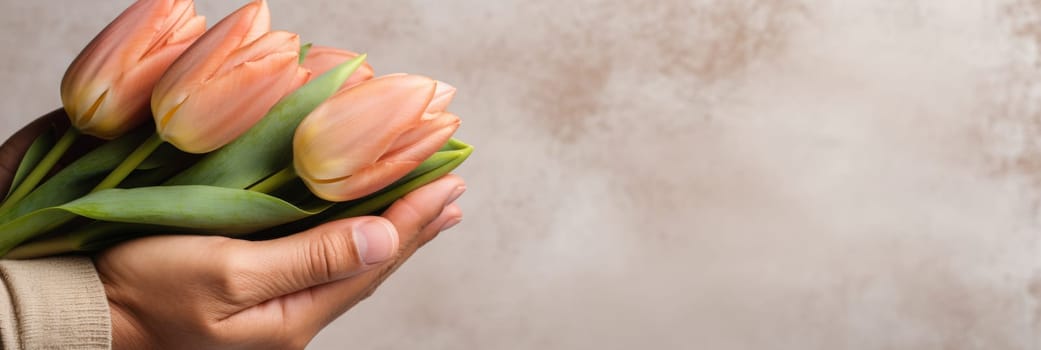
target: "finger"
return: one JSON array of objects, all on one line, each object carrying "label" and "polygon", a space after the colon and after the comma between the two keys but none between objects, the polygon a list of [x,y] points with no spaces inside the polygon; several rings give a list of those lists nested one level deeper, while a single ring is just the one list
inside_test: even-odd
[{"label": "finger", "polygon": [[320,328],[330,323],[348,310],[373,294],[380,285],[395,272],[424,245],[436,236],[446,224],[450,224],[459,220],[461,212],[456,211],[457,206],[450,205],[439,217],[424,228],[419,237],[403,248],[399,256],[395,259],[386,263],[382,266],[349,279],[313,288],[312,296],[317,301],[334,305],[325,309],[324,317],[315,326]]},{"label": "finger", "polygon": [[441,214],[444,208],[451,204],[465,192],[466,188],[465,183],[461,177],[453,174],[449,174],[431,183],[416,190],[397,201],[381,215],[393,223],[401,235],[401,241],[403,245],[411,244],[413,240],[419,237],[419,233]]},{"label": "finger", "polygon": [[247,294],[239,296],[240,301],[248,305],[252,302],[260,302],[356,275],[394,257],[400,249],[401,241],[411,241],[419,230],[435,218],[443,209],[444,204],[455,192],[461,181],[457,177],[436,181],[411,193],[393,205],[387,212],[397,213],[392,217],[369,217],[345,219],[327,223],[303,232],[274,240],[242,243],[241,260],[236,264],[237,268],[248,280],[258,281],[258,285]]},{"label": "finger", "polygon": [[240,251],[243,256],[240,268],[250,281],[263,281],[248,294],[243,302],[259,302],[358,274],[392,258],[399,249],[398,233],[394,226],[383,217],[359,217],[327,223],[300,233],[269,241],[244,242],[245,246]]},{"label": "finger", "polygon": [[380,282],[418,248],[421,244],[435,235],[426,228],[436,226],[440,229],[444,224],[456,220],[452,217],[445,216],[445,211],[450,215],[458,215],[457,209],[447,210],[445,204],[454,201],[465,188],[464,180],[454,175],[449,175],[412,192],[396,202],[382,215],[393,223],[399,233],[399,250],[394,258],[351,278],[314,287],[304,292],[286,299],[284,318],[289,322],[295,324],[305,324],[316,332],[368,295],[363,295]]},{"label": "finger", "polygon": [[[385,266],[378,270],[374,270],[370,276],[359,276],[353,279],[359,279],[358,287],[364,286],[362,292],[353,294],[359,297],[346,304],[338,314],[332,315],[330,322],[341,314],[368,297],[392,274],[399,268],[420,248],[424,246],[435,238],[442,232],[451,228],[458,224],[462,219],[462,212],[459,206],[455,204],[450,204],[442,213],[439,218],[423,229],[418,239],[414,240],[410,245],[403,248],[402,253],[394,260],[384,264]],[[340,282],[345,284],[350,280]]]},{"label": "finger", "polygon": [[458,204],[452,203],[444,209],[439,217],[430,224],[425,227],[419,236],[417,247],[422,247],[435,238],[442,232],[450,229],[460,223],[463,217],[463,213]]}]

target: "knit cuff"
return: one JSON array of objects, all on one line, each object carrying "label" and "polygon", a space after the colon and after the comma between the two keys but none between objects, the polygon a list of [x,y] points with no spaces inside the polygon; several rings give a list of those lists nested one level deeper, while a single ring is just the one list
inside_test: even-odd
[{"label": "knit cuff", "polygon": [[44,259],[26,260],[0,260],[0,275],[6,288],[0,294],[0,310],[8,312],[0,317],[0,332],[5,348],[40,349],[111,349],[111,328],[110,313],[104,290],[93,264],[88,257],[57,257]]}]

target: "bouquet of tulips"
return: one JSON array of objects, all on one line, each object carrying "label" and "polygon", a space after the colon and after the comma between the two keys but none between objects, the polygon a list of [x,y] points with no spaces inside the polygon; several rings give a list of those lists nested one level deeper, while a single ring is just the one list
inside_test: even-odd
[{"label": "bouquet of tulips", "polygon": [[[62,103],[72,126],[37,137],[21,160],[7,196],[0,208],[0,257],[25,258],[98,250],[128,239],[151,234],[214,234],[262,240],[341,218],[377,213],[401,196],[452,171],[468,157],[473,148],[452,138],[461,120],[446,110],[456,91],[452,86],[426,77],[402,74],[375,77],[364,56],[328,47],[302,45],[297,34],[270,30],[270,13],[264,0],[249,3],[207,30],[203,18],[196,15],[192,0],[138,0],[103,30],[71,64],[61,84]],[[105,141],[89,149],[81,139],[99,139]]]}]

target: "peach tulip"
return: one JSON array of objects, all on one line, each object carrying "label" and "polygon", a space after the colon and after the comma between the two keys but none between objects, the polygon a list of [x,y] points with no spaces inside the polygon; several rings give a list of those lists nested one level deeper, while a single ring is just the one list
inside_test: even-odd
[{"label": "peach tulip", "polygon": [[192,0],[139,0],[128,8],[93,39],[68,68],[61,85],[61,97],[64,107],[74,126],[83,133],[107,139],[115,138],[138,126],[148,119],[149,101],[153,87],[174,60],[205,32],[205,18],[196,15]]},{"label": "peach tulip", "polygon": [[[302,65],[311,71],[311,77],[314,78],[347,61],[356,58],[359,54],[349,51],[329,47],[314,45],[307,53]],[[364,81],[374,78],[374,71],[371,65],[366,62],[353,73],[343,85],[341,89],[345,89]]]},{"label": "peach tulip", "polygon": [[332,201],[347,201],[371,194],[391,184],[411,171],[445,144],[461,123],[459,118],[445,110],[455,94],[455,87],[426,77],[411,75],[391,75],[363,82],[351,88],[340,91],[314,110],[298,127],[294,139],[294,168],[313,193],[324,199]]},{"label": "peach tulip", "polygon": [[270,14],[265,0],[257,0],[241,8],[224,19],[208,31],[172,65],[156,86],[151,103],[159,137],[184,151],[194,153],[206,153],[221,147],[238,137],[263,117],[278,100],[304,83],[310,74],[298,64],[300,44],[298,34],[281,31],[270,31]]}]

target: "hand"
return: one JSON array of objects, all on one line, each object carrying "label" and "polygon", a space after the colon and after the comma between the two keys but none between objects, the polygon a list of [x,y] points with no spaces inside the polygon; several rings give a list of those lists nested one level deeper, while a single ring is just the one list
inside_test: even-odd
[{"label": "hand", "polygon": [[[304,232],[270,241],[253,242],[213,236],[156,236],[129,241],[98,254],[94,260],[109,302],[112,319],[114,349],[172,348],[197,349],[302,349],[323,328],[349,309],[373,293],[378,286],[420,247],[461,220],[462,212],[453,202],[466,189],[463,180],[455,175],[448,175],[411,193],[395,203],[380,217],[362,217],[331,222]],[[37,120],[11,137],[0,149],[0,191],[4,191],[22,155],[38,134],[47,130],[48,125],[65,121],[64,113],[57,111]]]},{"label": "hand", "polygon": [[459,177],[449,175],[408,195],[391,206],[382,217],[353,218],[330,223],[298,234],[270,241],[255,242],[208,236],[155,236],[125,243],[100,254],[95,261],[110,302],[113,320],[114,348],[255,349],[301,349],[323,328],[347,310],[370,295],[381,282],[421,246],[461,219],[461,210],[451,202],[465,184]]}]

